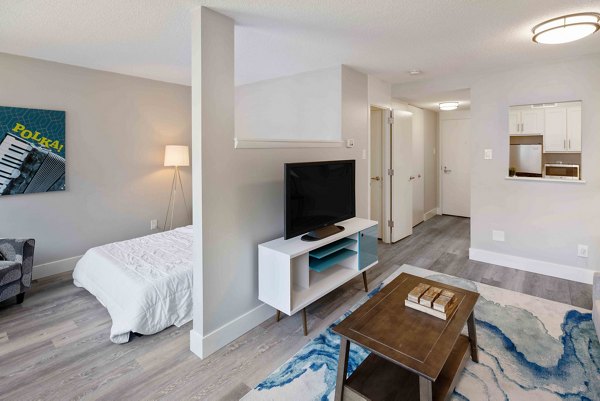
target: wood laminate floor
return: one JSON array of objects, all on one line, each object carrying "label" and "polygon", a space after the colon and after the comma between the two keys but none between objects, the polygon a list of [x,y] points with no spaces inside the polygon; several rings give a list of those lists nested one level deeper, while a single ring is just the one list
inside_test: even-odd
[{"label": "wood laminate floor", "polygon": [[[284,318],[278,323],[270,319],[203,361],[189,351],[189,334],[191,323],[180,328],[172,327],[156,335],[134,338],[129,344],[117,345],[109,342],[110,318],[106,310],[88,292],[73,285],[70,272],[37,281],[22,305],[15,305],[13,300],[0,303],[0,400],[68,400],[72,399],[101,400],[237,400],[331,323],[364,295],[361,276],[308,307],[309,337],[302,336],[301,314]],[[469,219],[449,216],[438,216],[415,227],[413,236],[392,245],[380,244],[380,264],[368,272],[369,286],[374,287],[401,265],[405,263],[560,302],[591,309],[592,286],[468,260]]]}]

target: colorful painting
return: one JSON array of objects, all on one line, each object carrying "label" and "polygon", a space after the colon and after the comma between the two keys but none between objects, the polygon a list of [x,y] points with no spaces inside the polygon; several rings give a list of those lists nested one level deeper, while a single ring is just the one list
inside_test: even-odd
[{"label": "colorful painting", "polygon": [[64,191],[66,166],[65,159],[65,111],[35,109],[0,106],[0,196],[19,194],[58,191]]}]

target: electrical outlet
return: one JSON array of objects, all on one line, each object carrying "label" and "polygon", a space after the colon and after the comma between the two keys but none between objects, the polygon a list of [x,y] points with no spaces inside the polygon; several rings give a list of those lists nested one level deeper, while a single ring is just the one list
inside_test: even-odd
[{"label": "electrical outlet", "polygon": [[494,230],[492,232],[492,239],[495,241],[505,242],[505,233],[504,231]]},{"label": "electrical outlet", "polygon": [[578,256],[580,257],[587,258],[588,256],[588,246],[586,245],[578,244],[577,253]]},{"label": "electrical outlet", "polygon": [[347,138],[346,143],[347,148],[353,148],[355,143],[354,144],[354,139],[348,139]]},{"label": "electrical outlet", "polygon": [[150,229],[152,230],[156,230],[157,228],[158,223],[156,219],[154,219],[150,221]]},{"label": "electrical outlet", "polygon": [[484,152],[484,159],[487,160],[491,160],[493,157],[492,149],[485,149]]}]

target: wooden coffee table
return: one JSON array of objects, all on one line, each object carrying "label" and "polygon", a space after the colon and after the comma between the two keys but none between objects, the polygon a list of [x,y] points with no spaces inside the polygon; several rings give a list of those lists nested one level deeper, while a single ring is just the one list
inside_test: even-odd
[{"label": "wooden coffee table", "polygon": [[[423,401],[444,400],[453,392],[456,382],[470,355],[474,362],[478,362],[474,316],[474,307],[479,297],[478,293],[447,285],[405,273],[402,273],[333,329],[341,338],[335,400],[403,400],[414,399]],[[404,302],[409,291],[421,282],[455,292],[458,304],[452,317],[446,321],[406,307]],[[350,341],[372,351],[369,356],[346,380]],[[467,323],[469,336],[460,335]]]}]

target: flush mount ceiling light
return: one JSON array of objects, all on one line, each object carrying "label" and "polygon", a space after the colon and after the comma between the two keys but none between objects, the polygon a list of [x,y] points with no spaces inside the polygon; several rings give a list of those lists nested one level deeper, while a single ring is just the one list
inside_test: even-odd
[{"label": "flush mount ceiling light", "polygon": [[422,71],[418,69],[413,69],[408,71],[409,74],[415,76],[413,75],[418,75],[422,74]]},{"label": "flush mount ceiling light", "polygon": [[594,33],[600,29],[600,13],[582,13],[566,15],[543,22],[537,25],[532,29],[534,42],[542,44],[560,44],[575,41],[581,39]]},{"label": "flush mount ceiling light", "polygon": [[439,103],[439,109],[443,111],[448,111],[455,110],[458,108],[459,104],[459,102],[441,102],[443,103]]}]

